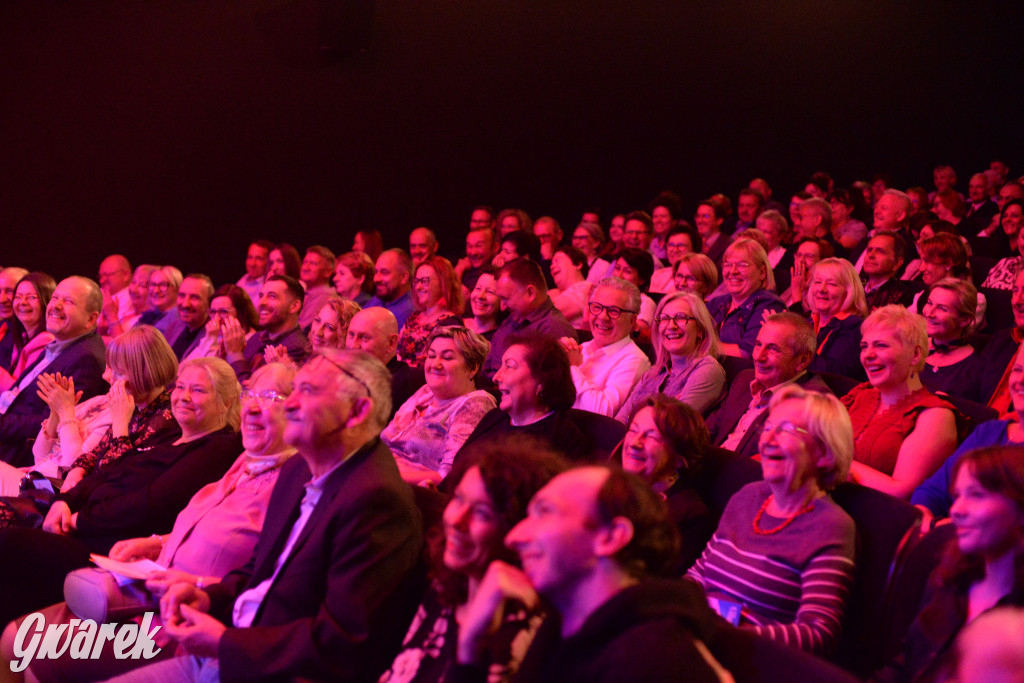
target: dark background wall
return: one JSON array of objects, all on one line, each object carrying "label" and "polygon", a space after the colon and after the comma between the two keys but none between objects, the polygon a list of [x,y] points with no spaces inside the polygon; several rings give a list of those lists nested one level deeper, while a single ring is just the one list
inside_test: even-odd
[{"label": "dark background wall", "polygon": [[674,188],[690,203],[719,190],[734,195],[754,175],[766,176],[781,195],[796,189],[816,170],[828,170],[842,185],[884,169],[901,185],[929,184],[932,166],[953,163],[965,189],[969,174],[999,155],[1023,173],[1020,3],[909,1],[648,2],[621,0],[378,0],[369,54],[330,65],[317,58],[317,0],[166,0],[155,2],[25,0],[0,4],[0,263],[45,269],[57,276],[94,271],[103,254],[121,250],[134,261],[168,262],[224,280],[240,276],[246,243],[253,236],[348,250],[354,230],[373,226],[399,246],[410,228],[423,224],[459,244],[473,204],[515,206],[574,225],[582,207],[599,203],[608,213],[641,207],[661,189]]}]

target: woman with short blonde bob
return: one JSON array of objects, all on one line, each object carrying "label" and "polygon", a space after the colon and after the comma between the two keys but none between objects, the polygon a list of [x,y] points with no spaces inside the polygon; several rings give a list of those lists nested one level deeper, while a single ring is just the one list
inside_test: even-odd
[{"label": "woman with short blonde bob", "polygon": [[842,400],[848,408],[853,425],[855,453],[850,477],[858,482],[904,500],[953,453],[957,444],[957,427],[953,406],[930,392],[920,380],[928,348],[928,338],[924,319],[901,306],[889,305],[874,310],[863,323],[860,356],[868,381],[853,388]]},{"label": "woman with short blonde bob", "polygon": [[626,423],[638,405],[651,396],[663,393],[688,405],[699,413],[703,413],[715,403],[721,395],[725,384],[725,371],[717,360],[719,343],[713,320],[700,296],[690,291],[667,294],[659,304],[655,314],[651,337],[656,355],[655,365],[643,375],[627,400],[615,416],[619,421]]},{"label": "woman with short blonde bob", "polygon": [[673,282],[676,291],[689,290],[695,292],[703,301],[718,285],[718,270],[713,261],[703,254],[684,254],[673,267]]},{"label": "woman with short blonde bob", "polygon": [[759,444],[763,480],[743,487],[729,500],[715,533],[702,556],[686,576],[702,585],[713,607],[727,617],[730,603],[743,605],[733,622],[768,638],[820,654],[828,653],[838,640],[845,604],[853,582],[855,526],[853,521],[826,493],[847,478],[852,456],[852,430],[848,413],[834,396],[815,393],[791,384],[773,394]]},{"label": "woman with short blonde bob", "polygon": [[977,306],[977,291],[971,282],[952,278],[944,278],[931,286],[924,295],[925,303],[922,310],[929,337],[929,347],[925,368],[922,373],[922,383],[933,392],[954,395],[978,402],[983,402],[988,398],[981,396],[981,385],[978,379],[984,370],[982,357],[968,341],[975,328],[975,313]]},{"label": "woman with short blonde bob", "polygon": [[853,266],[846,259],[828,258],[815,264],[811,269],[805,303],[811,315],[817,338],[816,354],[810,366],[812,371],[833,373],[864,380],[864,372],[857,358],[861,339],[860,327],[868,312],[863,286]]},{"label": "woman with short blonde bob", "polygon": [[758,242],[740,237],[726,249],[722,263],[722,280],[728,293],[713,298],[707,302],[708,309],[717,325],[723,354],[749,358],[766,311],[773,313],[785,310],[784,302],[774,293],[775,285],[773,272],[764,249]]},{"label": "woman with short blonde bob", "polygon": [[176,306],[178,292],[183,280],[183,276],[180,270],[170,265],[158,266],[150,275],[148,285],[149,303],[150,309],[141,315],[136,325],[151,325],[155,327],[166,335],[172,323],[178,319]]}]

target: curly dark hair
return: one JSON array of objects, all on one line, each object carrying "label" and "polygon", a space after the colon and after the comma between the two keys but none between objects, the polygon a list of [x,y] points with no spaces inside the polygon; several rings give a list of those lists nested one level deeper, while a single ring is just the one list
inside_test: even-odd
[{"label": "curly dark hair", "polygon": [[[706,454],[711,450],[712,446],[708,430],[701,415],[688,405],[663,393],[660,393],[649,397],[637,405],[630,416],[630,423],[642,409],[649,407],[654,410],[654,422],[660,433],[665,445],[672,454],[681,458],[683,465],[679,472],[681,481],[691,481],[699,471]],[[613,457],[616,464],[621,464],[621,444]]]},{"label": "curly dark hair", "polygon": [[557,340],[542,334],[529,332],[511,335],[506,349],[514,345],[523,345],[527,350],[526,359],[531,375],[540,386],[539,401],[550,410],[566,410],[572,407],[576,399],[576,389],[572,377],[568,356],[565,350]]},{"label": "curly dark hair", "polygon": [[[569,467],[564,457],[540,439],[524,434],[516,434],[497,440],[488,441],[461,454],[449,476],[453,491],[468,471],[474,467],[478,469],[498,520],[499,532],[489,553],[491,560],[498,559],[518,565],[518,556],[504,545],[504,537],[526,514],[529,502],[535,493],[556,475]],[[442,523],[427,532],[427,550],[433,584],[445,604],[455,605],[466,601],[468,580],[466,576],[448,569],[444,563],[445,535]]]}]

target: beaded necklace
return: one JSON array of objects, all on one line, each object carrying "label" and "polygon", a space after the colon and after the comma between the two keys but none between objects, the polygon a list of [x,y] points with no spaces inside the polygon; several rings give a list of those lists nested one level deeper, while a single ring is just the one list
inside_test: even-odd
[{"label": "beaded necklace", "polygon": [[814,507],[813,500],[792,515],[785,519],[781,524],[774,528],[765,530],[760,528],[760,522],[767,508],[774,499],[774,495],[769,495],[754,518],[753,523],[753,531],[759,535],[772,535],[780,532],[793,522],[798,517],[812,511]]}]

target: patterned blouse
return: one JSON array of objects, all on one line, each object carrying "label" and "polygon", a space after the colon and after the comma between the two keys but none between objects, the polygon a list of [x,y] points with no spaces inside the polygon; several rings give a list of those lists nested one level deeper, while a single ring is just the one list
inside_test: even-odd
[{"label": "patterned blouse", "polygon": [[427,340],[435,327],[442,326],[463,325],[462,318],[446,314],[431,322],[424,321],[423,311],[414,311],[409,317],[400,332],[397,344],[397,358],[411,367],[418,367],[422,365],[427,351]]},{"label": "patterned blouse", "polygon": [[1017,275],[1024,266],[1024,257],[1018,256],[1002,258],[991,268],[986,278],[982,284],[982,287],[986,287],[1004,290],[1012,290],[1014,281]]},{"label": "patterned blouse", "polygon": [[129,422],[128,435],[121,437],[113,437],[111,427],[107,430],[94,449],[79,456],[71,467],[82,467],[89,475],[93,470],[116,460],[131,449],[139,449],[158,444],[172,441],[180,436],[181,430],[171,412],[169,391],[165,391],[143,408],[136,408]]}]

